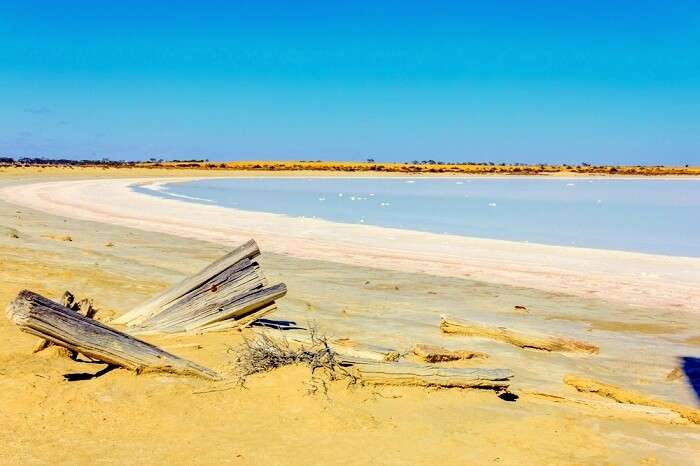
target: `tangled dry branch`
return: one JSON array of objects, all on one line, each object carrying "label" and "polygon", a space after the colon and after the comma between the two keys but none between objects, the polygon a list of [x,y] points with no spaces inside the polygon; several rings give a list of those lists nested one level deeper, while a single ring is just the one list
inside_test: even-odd
[{"label": "tangled dry branch", "polygon": [[316,336],[315,331],[310,329],[310,345],[292,345],[284,338],[273,338],[264,333],[257,334],[253,339],[244,338],[243,344],[231,350],[236,354],[235,364],[237,377],[242,386],[248,376],[256,373],[265,372],[287,365],[300,364],[308,366],[311,371],[310,393],[315,393],[321,388],[326,393],[327,387],[323,379],[316,377],[317,370],[321,369],[329,380],[335,380],[352,376],[346,371],[325,338]]}]

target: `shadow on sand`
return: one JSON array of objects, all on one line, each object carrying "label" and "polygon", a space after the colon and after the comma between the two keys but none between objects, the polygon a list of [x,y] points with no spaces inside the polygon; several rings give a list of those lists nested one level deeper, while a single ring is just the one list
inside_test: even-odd
[{"label": "shadow on sand", "polygon": [[292,321],[284,320],[258,319],[251,326],[258,327],[263,327],[270,328],[278,330],[304,330],[304,328],[298,326],[296,322]]},{"label": "shadow on sand", "polygon": [[113,365],[108,365],[100,370],[94,373],[69,373],[63,375],[64,379],[70,382],[76,381],[80,381],[89,380],[100,377],[110,372],[118,367]]}]

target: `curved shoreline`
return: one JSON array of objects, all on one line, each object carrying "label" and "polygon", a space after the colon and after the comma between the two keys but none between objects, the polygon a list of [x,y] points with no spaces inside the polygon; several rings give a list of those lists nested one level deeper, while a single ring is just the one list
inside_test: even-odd
[{"label": "curved shoreline", "polygon": [[245,211],[212,205],[199,204],[136,193],[129,187],[134,184],[182,181],[196,178],[133,178],[129,179],[96,179],[22,183],[0,187],[0,197],[11,203],[56,215],[123,226],[228,244],[234,244],[254,237],[265,251],[309,259],[315,259],[364,266],[471,279],[607,300],[648,307],[668,307],[698,312],[700,308],[700,258],[665,256],[628,252],[555,246],[456,236],[364,225],[337,223],[319,219],[300,219],[278,214]]}]

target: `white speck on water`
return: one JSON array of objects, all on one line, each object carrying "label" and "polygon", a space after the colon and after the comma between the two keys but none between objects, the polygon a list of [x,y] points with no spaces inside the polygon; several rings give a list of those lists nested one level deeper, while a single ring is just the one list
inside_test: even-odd
[{"label": "white speck on water", "polygon": [[458,181],[454,184],[461,185],[464,183],[462,181]]},{"label": "white speck on water", "polygon": [[319,197],[318,200],[320,201],[324,201],[327,199],[324,197]]},{"label": "white speck on water", "polygon": [[415,183],[415,180],[407,180],[406,183]]},{"label": "white speck on water", "polygon": [[338,193],[338,197],[343,197],[343,193]]},{"label": "white speck on water", "polygon": [[602,202],[603,201],[599,199],[595,202],[598,204],[601,204]]},{"label": "white speck on water", "polygon": [[380,206],[388,206],[391,204],[388,202],[382,202],[381,201]]},{"label": "white speck on water", "polygon": [[374,193],[370,193],[369,195],[370,197],[374,197]]},{"label": "white speck on water", "polygon": [[350,199],[351,201],[355,201],[356,199],[356,197],[355,196],[351,196]]},{"label": "white speck on water", "polygon": [[360,220],[360,223],[364,223],[364,219],[362,217]]},{"label": "white speck on water", "polygon": [[573,183],[567,183],[566,186],[568,187],[572,187],[576,185]]},{"label": "white speck on water", "polygon": [[491,202],[493,203],[489,203],[488,206],[492,207],[496,207],[497,205],[498,204]]}]

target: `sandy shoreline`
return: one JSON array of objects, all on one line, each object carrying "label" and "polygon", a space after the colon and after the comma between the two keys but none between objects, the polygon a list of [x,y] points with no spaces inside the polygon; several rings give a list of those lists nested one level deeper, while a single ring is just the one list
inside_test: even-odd
[{"label": "sandy shoreline", "polygon": [[159,198],[133,192],[129,186],[135,183],[160,183],[174,179],[121,179],[77,180],[9,185],[0,189],[0,197],[9,202],[53,214],[84,220],[95,221],[229,244],[237,243],[254,236],[265,250],[296,257],[332,261],[347,264],[471,279],[586,297],[594,297],[633,305],[668,307],[696,312],[700,311],[700,259],[513,242],[444,235],[363,225],[342,224],[316,219],[301,219],[275,214],[244,211]]}]

